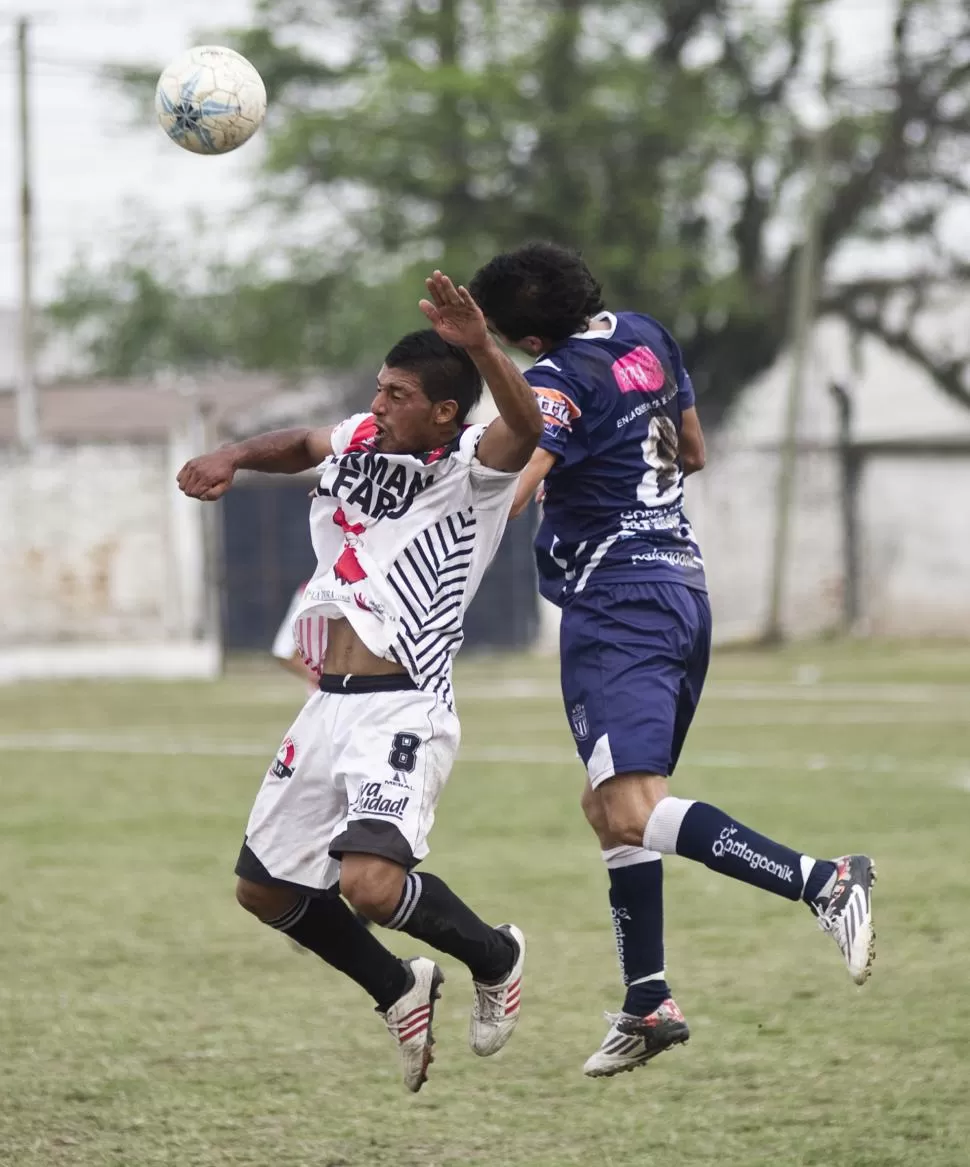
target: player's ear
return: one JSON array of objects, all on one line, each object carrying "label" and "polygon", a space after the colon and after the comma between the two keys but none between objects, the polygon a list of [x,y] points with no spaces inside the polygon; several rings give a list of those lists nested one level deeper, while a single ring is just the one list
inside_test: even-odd
[{"label": "player's ear", "polygon": [[441,426],[449,425],[455,422],[457,418],[459,409],[458,403],[453,400],[448,400],[433,403],[432,417],[435,424]]},{"label": "player's ear", "polygon": [[540,338],[532,336],[526,336],[521,339],[517,345],[521,350],[534,357],[538,357],[544,350],[545,346]]}]

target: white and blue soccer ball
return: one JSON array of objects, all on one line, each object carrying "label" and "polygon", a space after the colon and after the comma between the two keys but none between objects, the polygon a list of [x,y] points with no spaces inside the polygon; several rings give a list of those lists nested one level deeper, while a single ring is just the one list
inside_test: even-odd
[{"label": "white and blue soccer ball", "polygon": [[266,91],[261,77],[253,65],[242,55],[227,47],[206,45],[192,48],[174,60],[162,73],[156,87],[155,106],[159,122],[170,139],[183,148],[194,153],[212,155],[230,152],[247,142],[261,125],[266,113]]}]

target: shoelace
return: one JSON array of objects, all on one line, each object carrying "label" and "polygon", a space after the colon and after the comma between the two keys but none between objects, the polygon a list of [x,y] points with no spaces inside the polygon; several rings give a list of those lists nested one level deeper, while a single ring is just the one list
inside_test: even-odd
[{"label": "shoelace", "polygon": [[424,1026],[419,1026],[413,1017],[405,1018],[400,1021],[389,1020],[386,1015],[383,1015],[385,1023],[392,1037],[398,1045],[403,1045],[412,1038],[424,1034],[428,1027],[428,1021],[426,1017]]},{"label": "shoelace", "polygon": [[[642,1038],[644,1035],[643,1018],[626,1013],[622,1012],[614,1014],[607,1012],[603,1016],[609,1021],[611,1026],[619,1034],[628,1037]],[[604,1044],[610,1038],[609,1033],[604,1040]],[[625,1022],[627,1027],[623,1028]]]},{"label": "shoelace", "polygon": [[476,983],[475,988],[476,997],[473,1008],[475,1019],[482,1021],[498,1021],[504,1017],[505,1007],[504,995],[507,987],[505,984],[495,986]]},{"label": "shoelace", "polygon": [[846,953],[849,947],[849,939],[845,915],[841,912],[831,915],[828,907],[818,915],[818,926],[824,933],[833,937],[842,952]]},{"label": "shoelace", "polygon": [[401,1033],[406,1029],[412,1027],[401,1022],[389,1020],[385,1013],[383,1016],[388,1029],[394,1039],[400,1043],[401,1039]]}]

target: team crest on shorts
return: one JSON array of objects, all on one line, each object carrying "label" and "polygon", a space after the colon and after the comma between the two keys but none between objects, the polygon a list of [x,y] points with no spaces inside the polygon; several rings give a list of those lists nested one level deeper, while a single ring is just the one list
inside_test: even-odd
[{"label": "team crest on shorts", "polygon": [[288,778],[292,776],[295,756],[295,745],[290,737],[286,737],[283,741],[271,767],[272,774],[278,778]]},{"label": "team crest on shorts", "polygon": [[585,705],[581,703],[577,703],[571,708],[569,717],[574,737],[577,741],[585,741],[589,734],[589,725]]}]

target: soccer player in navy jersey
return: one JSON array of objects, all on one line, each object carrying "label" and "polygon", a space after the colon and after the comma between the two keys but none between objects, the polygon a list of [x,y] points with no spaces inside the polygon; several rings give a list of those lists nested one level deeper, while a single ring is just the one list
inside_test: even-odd
[{"label": "soccer player in navy jersey", "polygon": [[609,870],[611,911],[627,995],[600,1048],[586,1061],[585,1074],[596,1078],[634,1069],[690,1035],[665,979],[661,855],[678,854],[784,898],[805,901],[841,949],[853,981],[865,982],[875,955],[870,896],[875,867],[865,854],[819,861],[757,833],[712,805],[671,795],[668,786],[702,692],[711,646],[711,617],[701,553],[683,508],[683,477],[704,466],[705,450],[692,385],[677,344],[665,328],[646,314],[605,311],[599,286],[578,253],[550,243],[534,243],[494,258],[476,273],[469,287],[496,336],[535,360],[527,374],[545,418],[544,436],[520,480],[513,515],[544,485],[543,518],[535,543],[541,593],[561,608],[561,684],[566,713],[588,779],[581,802]]}]

